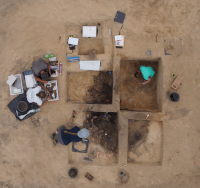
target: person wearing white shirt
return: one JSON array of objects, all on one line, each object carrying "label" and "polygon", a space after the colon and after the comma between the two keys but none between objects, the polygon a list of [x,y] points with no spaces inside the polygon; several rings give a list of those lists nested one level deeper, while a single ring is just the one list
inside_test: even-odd
[{"label": "person wearing white shirt", "polygon": [[[43,86],[37,86],[36,88],[32,88],[28,89],[27,94],[26,92],[27,99],[29,103],[35,103],[39,106],[41,107],[51,98],[48,95],[50,95],[50,92]],[[43,91],[42,92],[42,88],[47,91],[47,94]],[[42,103],[42,98],[46,98],[47,99],[43,102]]]}]

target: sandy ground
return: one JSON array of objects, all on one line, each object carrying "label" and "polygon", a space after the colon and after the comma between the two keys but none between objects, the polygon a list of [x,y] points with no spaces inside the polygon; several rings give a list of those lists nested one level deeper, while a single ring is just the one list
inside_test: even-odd
[{"label": "sandy ground", "polygon": [[[199,81],[200,37],[199,33],[200,25],[200,7],[199,0],[176,0],[140,0],[108,1],[90,0],[84,1],[54,0],[50,1],[44,0],[0,0],[0,83],[1,87],[0,102],[0,187],[19,188],[46,188],[57,187],[62,188],[67,187],[76,188],[80,187],[99,188],[133,187],[138,188],[174,188],[178,187],[187,188],[200,188],[200,153],[199,100],[200,86]],[[103,58],[101,70],[108,70],[112,67],[114,75],[113,105],[85,105],[85,110],[119,112],[119,156],[117,165],[107,165],[103,166],[80,164],[69,164],[68,157],[68,147],[59,145],[53,148],[49,135],[60,125],[68,125],[73,110],[82,111],[80,104],[66,103],[66,71],[79,71],[77,63],[72,64],[66,63],[66,28],[70,26],[79,26],[102,21],[105,54],[97,54],[97,59]],[[133,119],[144,120],[147,113],[120,111],[120,62],[122,58],[128,59],[139,58],[156,58],[161,57],[163,64],[163,85],[161,89],[162,94],[162,113],[150,113],[149,120],[158,121],[163,121],[163,153],[162,166],[129,164],[123,169],[131,176],[127,184],[122,185],[118,174],[121,166],[127,164],[128,138],[128,119],[132,119],[132,114],[136,114]],[[17,121],[6,105],[15,97],[9,95],[9,89],[6,83],[7,76],[19,73],[30,68],[32,61],[45,54],[49,50],[56,55],[59,61],[63,63],[63,74],[58,76],[59,93],[60,101],[53,103],[47,103],[42,110],[31,118],[21,122]],[[112,21],[117,10],[125,12],[126,16],[121,34],[125,35],[125,47],[121,49],[114,49],[108,33],[108,28],[112,29],[113,36],[118,34],[121,25]],[[184,79],[183,84],[178,91],[181,97],[178,103],[169,102],[167,92],[171,91],[170,86],[174,79],[170,74],[181,75]],[[78,177],[74,179],[68,178],[68,170],[71,166],[79,169]],[[84,177],[86,171],[95,177],[91,182]],[[152,57],[146,56],[146,50],[152,50]],[[164,56],[165,47],[172,56]],[[82,125],[81,117],[77,124]],[[184,40],[182,45],[179,37]],[[61,35],[61,42],[57,42]],[[156,34],[159,38],[156,43]],[[113,58],[110,57],[113,52]]]}]

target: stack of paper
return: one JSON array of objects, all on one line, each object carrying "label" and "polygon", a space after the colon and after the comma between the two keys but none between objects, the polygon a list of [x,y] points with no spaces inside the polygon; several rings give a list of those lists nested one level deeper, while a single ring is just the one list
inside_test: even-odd
[{"label": "stack of paper", "polygon": [[25,75],[25,79],[26,85],[27,88],[31,88],[35,86],[35,84],[34,80],[33,75]]}]

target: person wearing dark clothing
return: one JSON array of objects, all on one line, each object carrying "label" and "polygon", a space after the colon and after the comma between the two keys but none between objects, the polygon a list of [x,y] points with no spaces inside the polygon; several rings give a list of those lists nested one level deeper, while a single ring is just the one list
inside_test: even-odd
[{"label": "person wearing dark clothing", "polygon": [[52,73],[50,68],[50,64],[47,62],[46,62],[41,58],[40,58],[36,61],[32,62],[32,68],[31,68],[34,74],[35,79],[38,81],[39,81],[43,83],[47,83],[48,78],[50,77]]},{"label": "person wearing dark clothing", "polygon": [[82,140],[82,138],[87,138],[89,136],[89,132],[88,130],[84,128],[80,130],[80,128],[75,125],[74,126],[73,128],[69,130],[64,126],[62,126],[58,129],[51,135],[51,139],[54,140],[54,138],[57,134],[57,138],[53,143],[55,146],[58,142],[63,145],[67,145],[71,142],[78,142]]}]

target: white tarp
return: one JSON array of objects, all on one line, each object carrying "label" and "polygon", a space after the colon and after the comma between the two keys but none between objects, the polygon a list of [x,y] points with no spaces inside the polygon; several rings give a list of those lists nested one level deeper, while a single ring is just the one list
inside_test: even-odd
[{"label": "white tarp", "polygon": [[68,42],[68,44],[74,45],[78,45],[79,38],[77,38],[69,37]]},{"label": "white tarp", "polygon": [[97,27],[95,26],[83,26],[82,29],[82,37],[96,37]]},{"label": "white tarp", "polygon": [[79,62],[80,66],[80,69],[83,70],[90,70],[99,71],[100,69],[100,65],[101,61],[81,61]]}]

